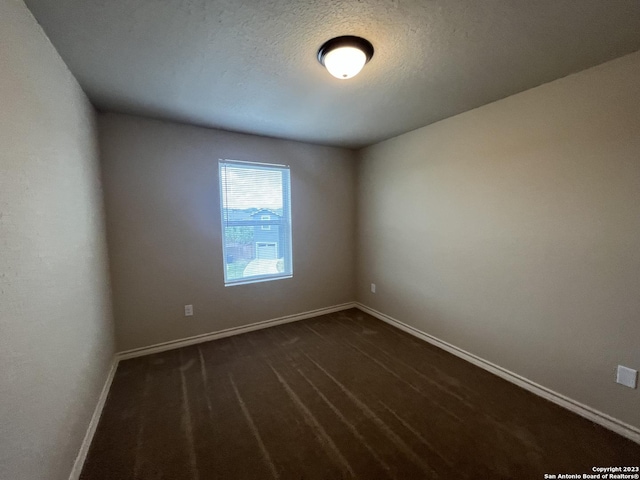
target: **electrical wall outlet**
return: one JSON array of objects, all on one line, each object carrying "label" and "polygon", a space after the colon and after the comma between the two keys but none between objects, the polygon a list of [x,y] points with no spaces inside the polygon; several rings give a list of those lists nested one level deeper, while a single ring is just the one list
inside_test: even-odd
[{"label": "electrical wall outlet", "polygon": [[625,386],[635,389],[637,385],[637,370],[632,369],[624,366],[618,365],[617,370],[617,375],[616,382]]},{"label": "electrical wall outlet", "polygon": [[372,283],[371,284],[371,292],[375,294],[376,292],[376,284]]},{"label": "electrical wall outlet", "polygon": [[187,316],[193,316],[193,305],[185,305],[184,308],[184,315]]}]

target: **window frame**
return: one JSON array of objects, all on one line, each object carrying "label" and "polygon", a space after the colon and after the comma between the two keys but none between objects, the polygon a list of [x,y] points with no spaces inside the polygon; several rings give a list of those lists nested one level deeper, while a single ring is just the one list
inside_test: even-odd
[{"label": "window frame", "polygon": [[[223,263],[224,283],[225,287],[285,279],[293,277],[293,239],[291,214],[291,174],[289,165],[225,159],[218,159],[218,185],[220,196],[221,236]],[[224,201],[225,195],[223,190],[222,171],[227,165],[236,168],[245,168],[251,170],[266,170],[271,171],[278,170],[282,172],[282,216],[277,220],[271,219],[267,221],[261,219],[236,221],[229,222],[228,218],[225,218],[225,208]],[[272,224],[278,226],[284,231],[285,242],[282,246],[278,242],[278,249],[283,248],[284,271],[282,273],[258,275],[236,279],[228,279],[226,243],[225,235],[226,227],[243,226],[263,227],[266,222],[270,228]],[[258,243],[254,238],[253,247]]]}]

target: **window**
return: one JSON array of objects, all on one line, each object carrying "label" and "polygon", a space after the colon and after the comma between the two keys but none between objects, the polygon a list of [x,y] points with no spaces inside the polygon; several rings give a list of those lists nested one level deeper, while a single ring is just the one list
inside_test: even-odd
[{"label": "window", "polygon": [[290,172],[288,166],[225,160],[220,160],[219,165],[219,177],[221,197],[221,210],[223,241],[224,274],[225,286],[292,277],[292,256],[290,198]]}]

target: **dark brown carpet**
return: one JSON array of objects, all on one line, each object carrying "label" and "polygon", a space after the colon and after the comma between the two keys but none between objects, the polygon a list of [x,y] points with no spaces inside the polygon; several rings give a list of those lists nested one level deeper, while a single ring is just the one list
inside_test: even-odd
[{"label": "dark brown carpet", "polygon": [[485,479],[542,479],[545,473],[590,473],[593,466],[638,465],[640,457],[640,446],[354,309],[120,363],[81,477],[85,479],[331,479],[354,478],[371,480],[382,479],[462,478]]}]

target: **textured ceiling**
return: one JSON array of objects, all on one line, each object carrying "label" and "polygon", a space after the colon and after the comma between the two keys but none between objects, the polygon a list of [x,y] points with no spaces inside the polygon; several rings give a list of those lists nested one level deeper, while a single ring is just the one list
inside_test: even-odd
[{"label": "textured ceiling", "polygon": [[[239,0],[26,0],[27,4],[95,105],[102,109],[132,113],[237,131],[354,148],[374,143],[640,49],[640,0]],[[364,36],[376,47],[373,59],[356,78],[344,81],[331,77],[316,60],[317,49],[328,38],[347,34]]]}]

